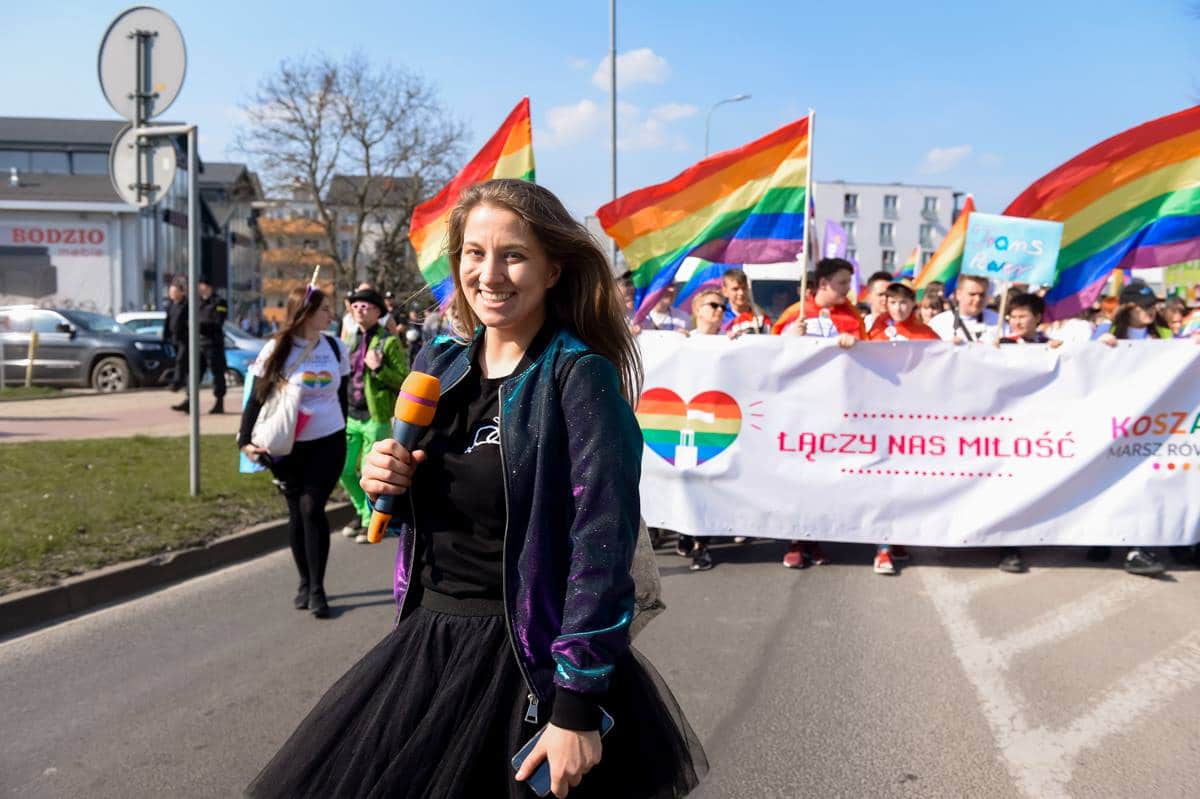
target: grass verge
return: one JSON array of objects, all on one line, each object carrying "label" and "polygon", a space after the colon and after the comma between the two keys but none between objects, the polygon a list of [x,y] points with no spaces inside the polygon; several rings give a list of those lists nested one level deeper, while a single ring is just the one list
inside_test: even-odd
[{"label": "grass verge", "polygon": [[33,386],[29,387],[21,386],[15,387],[6,387],[0,390],[0,401],[29,399],[53,396],[60,393],[60,389],[48,386]]},{"label": "grass verge", "polygon": [[195,546],[256,523],[286,516],[286,508],[266,472],[248,475],[238,473],[236,448],[229,435],[201,436],[201,497],[188,496],[188,438],[129,438],[0,444],[0,594],[53,584],[62,578],[113,563]]}]

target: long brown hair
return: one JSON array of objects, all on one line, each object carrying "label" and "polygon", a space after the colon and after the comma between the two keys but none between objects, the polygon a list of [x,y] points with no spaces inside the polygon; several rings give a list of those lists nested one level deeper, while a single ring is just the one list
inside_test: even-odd
[{"label": "long brown hair", "polygon": [[274,348],[263,368],[263,376],[259,378],[255,387],[255,393],[258,401],[265,401],[271,387],[283,379],[285,366],[293,346],[293,339],[301,333],[306,322],[319,310],[326,299],[326,295],[317,288],[300,287],[289,292],[286,308],[285,322],[273,338]]},{"label": "long brown hair", "polygon": [[[1132,326],[1132,315],[1137,306],[1136,302],[1123,304],[1114,316],[1110,332],[1116,339],[1127,339],[1129,335],[1129,330]],[[1169,328],[1161,313],[1155,309],[1152,313],[1152,320],[1148,326],[1150,338],[1159,338],[1158,328]]]},{"label": "long brown hair", "polygon": [[623,300],[605,255],[586,228],[572,217],[558,198],[545,188],[522,180],[498,179],[475,185],[463,191],[448,220],[448,255],[455,286],[452,303],[463,332],[474,330],[480,323],[463,291],[459,270],[461,262],[465,226],[469,213],[478,206],[487,205],[507,209],[523,220],[538,241],[549,260],[561,266],[561,276],[546,296],[547,316],[576,335],[593,351],[608,359],[618,369],[623,395],[635,406],[641,391],[642,367],[639,350],[625,321]]}]

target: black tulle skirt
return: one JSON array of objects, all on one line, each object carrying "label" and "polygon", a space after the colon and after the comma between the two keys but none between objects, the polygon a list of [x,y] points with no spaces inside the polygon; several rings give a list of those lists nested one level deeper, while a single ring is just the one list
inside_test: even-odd
[{"label": "black tulle skirt", "polygon": [[[356,664],[326,694],[246,791],[252,797],[395,797],[399,799],[442,799],[488,797],[528,799],[536,794],[514,779],[510,759],[550,716],[543,707],[539,724],[525,723],[526,695],[523,680],[508,642],[503,616],[471,607],[441,604],[436,610],[423,606],[403,621]],[[703,750],[670,691],[652,666],[632,649],[617,663],[603,707],[614,717],[614,727],[603,740],[602,760],[570,794],[572,798],[665,799],[686,796],[708,769]]]}]

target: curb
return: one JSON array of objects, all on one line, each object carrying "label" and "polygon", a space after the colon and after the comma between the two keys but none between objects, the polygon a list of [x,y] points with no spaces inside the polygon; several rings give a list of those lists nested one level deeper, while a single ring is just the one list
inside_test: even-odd
[{"label": "curb", "polygon": [[[20,592],[0,598],[0,639],[6,638],[120,601],[288,546],[288,521],[283,519],[259,524],[215,540],[204,546],[166,553],[135,561],[116,564],[65,580],[58,585]],[[326,511],[332,531],[350,521],[354,511],[349,502],[328,505]]]}]

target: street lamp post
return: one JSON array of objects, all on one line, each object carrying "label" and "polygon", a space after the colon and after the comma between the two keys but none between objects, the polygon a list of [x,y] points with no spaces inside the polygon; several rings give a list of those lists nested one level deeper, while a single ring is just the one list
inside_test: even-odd
[{"label": "street lamp post", "polygon": [[738,94],[738,95],[721,100],[713,104],[706,115],[705,130],[704,156],[707,157],[709,153],[709,136],[710,124],[712,115],[716,108],[724,104],[738,102],[751,99],[751,94]]}]

